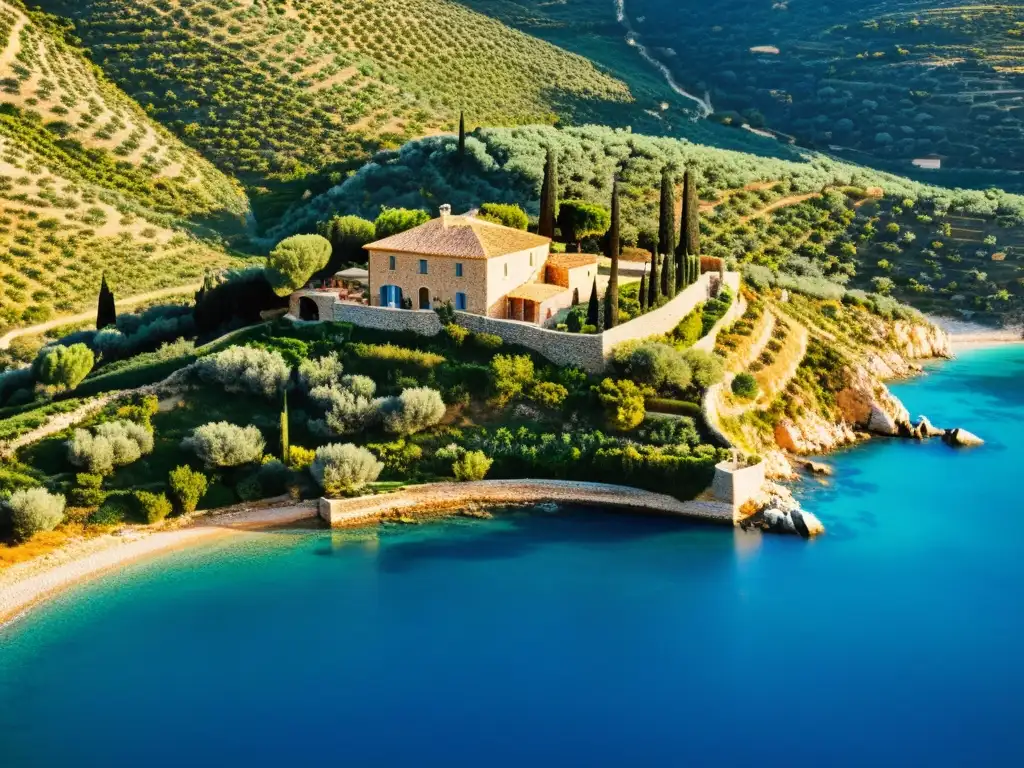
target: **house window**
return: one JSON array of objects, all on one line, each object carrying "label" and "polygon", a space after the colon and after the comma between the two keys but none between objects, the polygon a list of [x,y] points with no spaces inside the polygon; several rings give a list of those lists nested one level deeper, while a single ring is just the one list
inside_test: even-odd
[{"label": "house window", "polygon": [[529,260],[529,264],[532,268],[534,265],[534,255],[532,251],[530,254]]},{"label": "house window", "polygon": [[419,274],[425,275],[428,274],[428,263],[426,259],[419,259]]},{"label": "house window", "polygon": [[465,293],[461,292],[457,292],[455,295],[455,306],[456,310],[465,311],[467,308],[467,297]]},{"label": "house window", "polygon": [[396,256],[390,254],[389,259],[389,270],[396,270]]},{"label": "house window", "polygon": [[504,265],[504,277],[508,279],[508,264],[507,261]]},{"label": "house window", "polygon": [[455,264],[455,277],[463,277],[463,264],[460,262]]}]

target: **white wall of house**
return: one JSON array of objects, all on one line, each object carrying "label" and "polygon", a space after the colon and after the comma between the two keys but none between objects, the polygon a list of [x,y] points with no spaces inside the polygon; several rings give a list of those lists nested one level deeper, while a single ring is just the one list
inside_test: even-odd
[{"label": "white wall of house", "polygon": [[549,244],[544,244],[533,248],[504,256],[491,258],[486,261],[487,276],[486,283],[487,310],[480,313],[491,317],[502,318],[506,317],[506,295],[511,291],[526,283],[541,282],[549,252]]}]

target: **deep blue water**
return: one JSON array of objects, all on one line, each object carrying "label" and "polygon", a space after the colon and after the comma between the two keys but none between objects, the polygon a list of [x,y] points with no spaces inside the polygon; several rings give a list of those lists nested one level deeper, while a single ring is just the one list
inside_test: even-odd
[{"label": "deep blue water", "polygon": [[983,449],[957,452],[943,445],[881,440],[833,458],[838,474],[827,486],[809,480],[799,492],[828,527],[827,535],[813,542],[590,511],[508,514],[495,521],[460,521],[391,530],[361,540],[318,532],[254,534],[134,566],[118,576],[84,586],[0,632],[0,766],[353,765],[357,766],[656,765],[1024,765],[1024,530],[1019,479],[1024,469],[1024,348],[976,351],[898,389],[911,410],[944,425],[963,425],[989,440]]}]

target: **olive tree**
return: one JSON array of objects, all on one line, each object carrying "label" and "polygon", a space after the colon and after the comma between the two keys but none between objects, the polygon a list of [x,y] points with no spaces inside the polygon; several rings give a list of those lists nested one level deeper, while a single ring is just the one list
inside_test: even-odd
[{"label": "olive tree", "polygon": [[85,344],[79,343],[68,346],[58,345],[46,348],[40,352],[35,364],[37,381],[55,391],[73,390],[83,381],[93,368],[95,361],[94,353]]},{"label": "olive tree", "polygon": [[35,487],[14,492],[5,504],[9,511],[15,535],[20,539],[27,540],[39,532],[52,530],[63,520],[66,501],[64,496],[51,493],[41,487]]},{"label": "olive tree", "polygon": [[376,481],[384,467],[370,451],[349,443],[327,445],[318,449],[310,468],[311,475],[325,492],[332,494],[349,494],[359,490],[367,483]]},{"label": "olive tree", "polygon": [[610,212],[603,207],[580,200],[567,200],[561,203],[558,216],[558,222],[563,238],[570,242],[576,243],[578,251],[582,251],[582,240],[588,237],[605,235],[611,224]]},{"label": "olive tree", "polygon": [[295,235],[280,242],[270,253],[265,269],[266,278],[277,296],[286,296],[304,286],[309,279],[327,265],[332,253],[332,243],[320,235]]}]

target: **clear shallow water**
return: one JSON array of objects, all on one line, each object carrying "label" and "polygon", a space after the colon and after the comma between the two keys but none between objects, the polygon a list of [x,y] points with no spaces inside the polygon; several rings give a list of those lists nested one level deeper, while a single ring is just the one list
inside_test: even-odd
[{"label": "clear shallow water", "polygon": [[589,511],[528,514],[400,529],[360,541],[318,532],[255,534],[131,567],[120,576],[82,587],[0,633],[0,765],[13,766],[304,765],[694,765],[750,763],[798,765],[1021,764],[1024,757],[1024,660],[1019,652],[1024,635],[1024,534],[1020,482],[1024,445],[1024,348],[978,351],[898,389],[913,413],[924,412],[938,424],[961,424],[989,440],[985,449],[958,453],[938,443],[879,441],[834,458],[839,474],[828,486],[808,484],[800,492],[829,528],[827,536],[812,542]]}]

